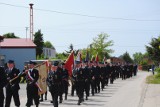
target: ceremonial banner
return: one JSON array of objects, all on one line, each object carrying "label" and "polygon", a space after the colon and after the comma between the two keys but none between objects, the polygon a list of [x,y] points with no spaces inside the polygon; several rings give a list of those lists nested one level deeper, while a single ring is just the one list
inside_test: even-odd
[{"label": "ceremonial banner", "polygon": [[72,69],[74,65],[74,51],[72,51],[70,55],[69,54],[68,58],[65,63],[65,67],[68,71],[69,76],[72,76]]},{"label": "ceremonial banner", "polygon": [[88,52],[88,50],[86,54],[85,61],[89,62],[87,61],[91,60],[88,58],[90,57]]},{"label": "ceremonial banner", "polygon": [[80,50],[77,55],[76,61],[82,62],[82,56]]},{"label": "ceremonial banner", "polygon": [[39,75],[38,84],[40,87],[42,91],[39,91],[39,95],[42,94],[44,94],[47,90],[47,85],[46,81],[48,73],[48,61],[46,61],[41,64],[35,67],[35,70],[36,68],[39,72]]}]

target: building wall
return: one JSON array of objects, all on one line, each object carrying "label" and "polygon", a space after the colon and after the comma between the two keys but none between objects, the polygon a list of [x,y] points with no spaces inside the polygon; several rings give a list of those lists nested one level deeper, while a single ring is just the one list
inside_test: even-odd
[{"label": "building wall", "polygon": [[44,57],[51,58],[55,58],[56,56],[56,50],[52,48],[43,48],[43,51]]},{"label": "building wall", "polygon": [[17,68],[21,70],[22,71],[24,67],[24,63],[25,61],[34,60],[36,59],[36,52],[35,48],[1,48],[0,50],[0,54],[3,55],[5,55],[5,62],[6,62],[10,59],[14,60]]}]

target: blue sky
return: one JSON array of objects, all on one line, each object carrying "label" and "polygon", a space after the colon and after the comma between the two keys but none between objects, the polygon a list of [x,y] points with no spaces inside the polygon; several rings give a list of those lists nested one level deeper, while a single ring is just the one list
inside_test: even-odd
[{"label": "blue sky", "polygon": [[[110,35],[109,40],[114,40],[114,46],[109,47],[114,50],[113,56],[118,56],[122,55],[126,51],[130,53],[131,55],[136,52],[140,52],[145,53],[145,47],[150,41],[152,37],[158,37],[160,34],[160,0],[78,0],[19,0],[0,0],[0,11],[1,15],[0,26],[0,35],[10,32],[14,32],[18,36],[22,38],[26,38],[25,27],[29,27],[29,9],[27,8],[14,7],[2,4],[5,3],[10,4],[18,6],[24,6],[29,7],[28,3],[33,3],[35,9],[42,9],[49,10],[58,11],[66,13],[74,13],[93,16],[102,17],[106,18],[85,17],[73,15],[61,14],[53,12],[42,11],[34,10],[34,29],[35,33],[40,28],[44,36],[44,41],[51,41],[54,46],[58,52],[62,52],[68,49],[69,45],[72,43],[76,49],[86,48],[92,41],[94,37],[101,33],[106,33]],[[133,19],[140,20],[144,21],[127,20],[115,19],[114,18]],[[151,19],[153,21],[147,21]],[[29,30],[28,32],[28,38],[29,36]]]}]

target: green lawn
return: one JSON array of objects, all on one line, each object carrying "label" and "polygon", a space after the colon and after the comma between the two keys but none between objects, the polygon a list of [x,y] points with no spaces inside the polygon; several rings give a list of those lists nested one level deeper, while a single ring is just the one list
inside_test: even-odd
[{"label": "green lawn", "polygon": [[147,77],[146,82],[149,84],[160,84],[160,73],[155,74],[157,75],[152,75]]}]

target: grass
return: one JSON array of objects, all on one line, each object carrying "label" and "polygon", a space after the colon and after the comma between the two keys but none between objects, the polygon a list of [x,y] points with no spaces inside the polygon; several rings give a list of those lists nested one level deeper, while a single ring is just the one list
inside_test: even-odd
[{"label": "grass", "polygon": [[160,84],[160,73],[155,74],[157,75],[151,75],[146,78],[146,82],[149,84]]}]

